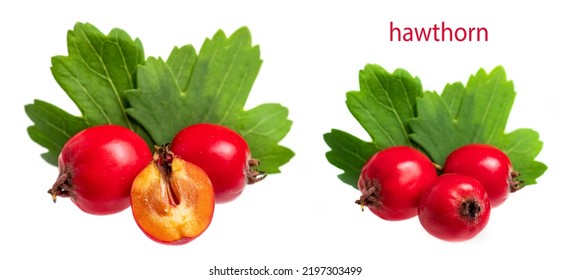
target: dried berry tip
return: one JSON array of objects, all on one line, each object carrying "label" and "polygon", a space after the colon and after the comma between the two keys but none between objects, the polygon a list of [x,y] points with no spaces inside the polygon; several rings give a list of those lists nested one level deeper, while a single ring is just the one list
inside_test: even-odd
[{"label": "dried berry tip", "polygon": [[50,194],[54,203],[56,202],[58,196],[63,197],[70,197],[72,193],[73,186],[71,181],[71,177],[70,168],[65,167],[63,171],[59,175],[57,179],[52,188],[47,191],[48,194]]},{"label": "dried berry tip", "polygon": [[267,177],[267,173],[263,171],[259,171],[256,167],[262,163],[259,160],[255,159],[251,159],[247,162],[249,167],[246,173],[247,180],[247,184],[253,184],[258,182],[262,180]]},{"label": "dried berry tip", "polygon": [[170,148],[170,144],[164,144],[166,145],[159,146],[155,145],[155,152],[153,156],[153,160],[159,165],[165,167],[169,167],[171,164],[174,158],[174,154],[171,152]]},{"label": "dried berry tip", "polygon": [[372,180],[367,180],[365,184],[363,193],[362,194],[359,199],[355,201],[355,203],[360,205],[361,206],[361,210],[364,211],[364,206],[368,207],[372,207],[375,208],[380,206],[379,191],[379,185]]},{"label": "dried berry tip", "polygon": [[470,220],[475,220],[478,216],[482,209],[481,205],[476,201],[472,199],[469,199],[461,203],[460,210],[460,212],[461,216],[469,219]]},{"label": "dried berry tip", "polygon": [[511,171],[510,173],[509,184],[509,190],[512,194],[513,193],[521,189],[525,186],[524,184],[524,180],[522,180],[516,179],[521,175],[520,172],[515,171]]},{"label": "dried berry tip", "polygon": [[176,186],[171,182],[172,172],[172,164],[175,157],[173,153],[170,149],[170,144],[166,144],[161,146],[155,146],[155,152],[153,156],[153,159],[161,174],[161,187],[165,189],[169,200],[169,202],[172,206],[176,206],[180,204],[179,192]]}]

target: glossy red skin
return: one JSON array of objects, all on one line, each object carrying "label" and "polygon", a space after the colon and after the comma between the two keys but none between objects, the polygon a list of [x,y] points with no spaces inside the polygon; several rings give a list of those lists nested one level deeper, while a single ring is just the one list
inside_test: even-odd
[{"label": "glossy red skin", "polygon": [[[465,241],[471,239],[480,233],[486,226],[490,217],[491,207],[490,201],[485,189],[480,182],[473,178],[465,175],[457,174],[443,174],[421,195],[418,206],[418,216],[421,224],[427,232],[436,237],[443,240],[453,242]],[[476,202],[480,207],[480,212],[472,219],[460,213],[462,203],[470,200]]]},{"label": "glossy red skin", "polygon": [[224,126],[213,124],[202,123],[189,126],[180,131],[174,138],[171,144],[171,151],[176,155],[189,162],[196,164],[207,173],[213,185],[215,192],[215,199],[216,203],[223,203],[231,201],[237,198],[243,191],[247,183],[247,179],[246,175],[249,168],[248,162],[251,158],[249,147],[243,138],[236,132]]},{"label": "glossy red skin", "polygon": [[84,212],[97,215],[106,215],[120,212],[130,206],[130,191],[132,182],[137,175],[153,159],[149,148],[143,139],[135,133],[128,129],[117,125],[101,125],[86,129],[73,136],[64,146],[58,160],[60,172],[69,171],[72,179],[73,190],[70,199]]},{"label": "glossy red skin", "polygon": [[461,147],[452,152],[447,158],[443,169],[444,173],[457,173],[470,176],[481,182],[485,188],[491,201],[492,207],[496,207],[502,204],[508,197],[510,192],[511,174],[513,170],[510,160],[507,155],[497,148],[486,144],[470,144]]},{"label": "glossy red skin", "polygon": [[417,205],[420,194],[426,188],[437,178],[437,172],[431,160],[425,155],[419,151],[411,147],[405,146],[396,146],[381,151],[372,156],[364,166],[361,172],[358,183],[359,190],[363,192],[366,185],[372,182],[380,186],[378,195],[381,205],[378,207],[369,207],[370,211],[382,219],[394,221],[408,219],[417,215]]}]

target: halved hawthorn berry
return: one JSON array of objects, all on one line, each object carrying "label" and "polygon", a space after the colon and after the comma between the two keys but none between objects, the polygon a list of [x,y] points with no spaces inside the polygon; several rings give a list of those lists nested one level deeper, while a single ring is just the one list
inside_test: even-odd
[{"label": "halved hawthorn berry", "polygon": [[178,157],[171,152],[168,145],[157,147],[152,162],[135,178],[131,191],[131,206],[134,218],[137,224],[144,233],[153,240],[165,244],[171,244],[175,245],[188,243],[203,233],[209,226],[213,216],[215,202],[214,197],[214,190],[210,180],[207,175],[201,168]]}]

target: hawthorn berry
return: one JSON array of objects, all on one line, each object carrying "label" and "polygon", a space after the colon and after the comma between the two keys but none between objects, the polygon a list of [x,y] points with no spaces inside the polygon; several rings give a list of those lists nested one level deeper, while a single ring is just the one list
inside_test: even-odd
[{"label": "hawthorn berry", "polygon": [[366,163],[362,169],[358,182],[358,187],[362,194],[356,203],[361,205],[362,208],[366,206],[376,215],[381,218],[387,220],[402,220],[417,216],[417,205],[419,196],[423,190],[429,186],[437,177],[436,168],[428,157],[418,150],[408,146],[395,146],[380,151],[371,157]]},{"label": "hawthorn berry", "polygon": [[446,159],[443,169],[443,173],[457,173],[470,176],[480,181],[485,188],[491,201],[491,205],[494,207],[501,205],[508,197],[510,192],[514,192],[522,187],[522,182],[516,179],[518,172],[514,171],[509,157],[501,150],[493,146],[485,144],[468,144],[453,151]]},{"label": "hawthorn berry", "polygon": [[214,191],[208,176],[201,168],[178,157],[169,150],[169,145],[157,147],[153,160],[138,174],[133,183],[131,191],[131,200],[133,217],[141,230],[150,238],[159,243],[173,245],[180,245],[190,242],[202,234],[210,225],[214,210]]},{"label": "hawthorn berry", "polygon": [[63,147],[58,159],[59,176],[53,186],[48,192],[55,203],[57,197],[70,197],[73,203],[85,212],[98,215],[114,214],[130,207],[130,193],[132,182],[137,175],[152,159],[152,154],[145,141],[136,133],[124,127],[116,125],[101,125],[91,127],[81,131],[68,140]]},{"label": "hawthorn berry", "polygon": [[491,208],[490,200],[482,184],[477,180],[471,177],[460,174],[449,173],[441,175],[429,188],[428,187],[420,197],[417,210],[420,223],[427,232],[436,237],[443,240],[456,242],[469,240],[481,232],[487,224],[490,216]]},{"label": "hawthorn berry", "polygon": [[188,126],[176,134],[171,144],[171,150],[174,154],[187,161],[195,164],[204,170],[208,175],[213,185],[215,192],[215,199],[217,203],[229,202],[237,198],[243,191],[247,184],[252,184],[261,180],[267,175],[264,172],[256,170],[256,166],[260,163],[256,160],[252,159],[248,145],[241,135],[229,128],[221,125],[205,123],[201,123]]}]

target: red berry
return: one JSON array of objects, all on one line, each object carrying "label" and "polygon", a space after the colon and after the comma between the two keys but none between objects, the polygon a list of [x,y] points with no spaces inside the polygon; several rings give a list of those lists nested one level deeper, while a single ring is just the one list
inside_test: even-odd
[{"label": "red berry", "polygon": [[252,169],[259,163],[252,159],[249,148],[245,140],[236,132],[224,126],[213,124],[202,123],[189,126],[180,131],[174,138],[171,144],[171,150],[174,154],[187,161],[195,164],[204,170],[208,175],[213,185],[215,192],[215,199],[217,203],[227,202],[235,199],[241,194],[247,184],[254,183],[264,178],[265,174]]},{"label": "red berry", "polygon": [[473,178],[465,175],[457,174],[442,174],[420,197],[418,208],[418,215],[421,225],[432,235],[440,239],[448,241],[464,241],[472,238],[482,231],[487,224],[489,219],[491,208],[490,200],[484,188],[480,182]]},{"label": "red berry", "polygon": [[518,190],[520,182],[515,179],[518,174],[514,172],[510,160],[506,154],[499,149],[490,145],[484,144],[470,144],[461,147],[452,152],[447,158],[443,169],[444,173],[457,173],[470,176],[481,182],[485,188],[491,201],[492,207],[496,207],[502,204],[507,198],[510,192]]},{"label": "red berry", "polygon": [[117,125],[102,125],[88,128],[74,135],[63,147],[58,160],[59,176],[52,188],[48,191],[55,202],[57,197],[69,197],[79,208],[87,213],[101,215],[117,213],[129,207],[130,203],[130,192],[132,183],[137,174],[153,159],[150,150],[145,142],[140,136],[128,129]]},{"label": "red berry", "polygon": [[422,191],[432,183],[437,177],[437,173],[433,164],[429,158],[419,151],[411,147],[405,146],[395,146],[381,151],[372,156],[364,166],[361,172],[358,182],[359,189],[363,194],[356,202],[363,207],[366,206],[375,214],[381,218],[387,220],[402,220],[414,217],[417,213],[417,208],[418,198]]}]

